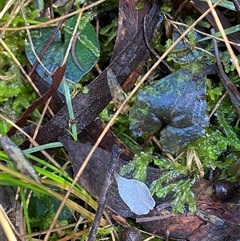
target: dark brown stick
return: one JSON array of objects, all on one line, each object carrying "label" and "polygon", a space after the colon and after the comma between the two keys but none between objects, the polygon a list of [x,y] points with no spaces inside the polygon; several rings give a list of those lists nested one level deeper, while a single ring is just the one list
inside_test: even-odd
[{"label": "dark brown stick", "polygon": [[108,191],[109,186],[110,186],[113,179],[113,175],[119,159],[119,157],[121,153],[121,149],[116,145],[114,145],[112,149],[111,153],[109,157],[109,162],[110,164],[109,169],[106,175],[105,180],[101,194],[99,198],[99,203],[95,216],[90,232],[88,239],[88,241],[94,241],[96,240],[97,230],[103,213],[105,205],[106,200],[106,196]]},{"label": "dark brown stick", "polygon": [[80,34],[81,33],[77,32],[74,37],[72,43],[71,50],[71,54],[74,62],[81,71],[83,71],[83,69],[78,60],[76,56],[76,51],[75,53],[76,47],[75,48],[77,40],[80,35]]},{"label": "dark brown stick", "polygon": [[[221,59],[220,58],[217,44],[216,39],[213,38],[214,49],[215,53],[216,60],[219,72],[220,75],[225,88],[232,102],[236,109],[238,115],[240,118],[240,94],[232,82],[229,78],[225,73],[221,63]],[[213,30],[212,28],[211,33],[214,34],[214,29]]]},{"label": "dark brown stick", "polygon": [[240,11],[240,4],[238,0],[231,0],[233,3],[237,12],[239,13]]},{"label": "dark brown stick", "polygon": [[[52,76],[53,81],[52,82],[51,86],[47,92],[36,100],[29,106],[18,120],[17,119],[16,126],[17,124],[20,128],[21,127],[26,123],[28,118],[33,111],[39,106],[47,101],[57,90],[63,78],[65,71],[66,67],[65,63],[64,65],[58,67],[54,72]],[[14,134],[16,130],[15,127],[13,127],[7,132],[8,136],[10,136]]]}]

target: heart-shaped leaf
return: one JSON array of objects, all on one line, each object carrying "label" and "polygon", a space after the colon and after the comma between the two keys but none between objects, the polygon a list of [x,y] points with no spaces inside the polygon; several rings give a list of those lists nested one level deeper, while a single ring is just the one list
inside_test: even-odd
[{"label": "heart-shaped leaf", "polygon": [[164,151],[176,154],[183,150],[188,144],[202,136],[209,124],[207,109],[207,104],[205,99],[206,91],[205,77],[202,77],[204,72],[203,71],[207,72],[204,66],[199,65],[195,67],[193,65],[177,71],[156,82],[152,85],[147,87],[140,91],[135,102],[130,111],[130,128],[134,134],[139,136],[149,134],[153,134],[160,130],[160,142]]},{"label": "heart-shaped leaf", "polygon": [[[83,24],[80,24],[79,29],[78,35],[76,39],[75,46],[72,46],[72,50],[69,55],[67,60],[65,76],[66,80],[70,83],[78,83],[84,75],[90,71],[98,59],[100,53],[100,49],[98,40],[94,29],[90,23],[83,18],[82,20]],[[62,62],[70,41],[76,21],[76,16],[75,16],[66,21],[63,37],[61,36],[61,32],[59,31],[51,44],[41,60],[43,66],[40,64],[38,64],[36,71],[44,80],[51,84],[52,80],[51,76],[48,75],[47,71],[52,72],[56,69],[56,67],[60,66]],[[56,28],[45,28],[43,29],[31,30],[31,34],[32,40],[36,54],[39,55],[45,46],[47,44],[55,29]],[[36,58],[31,45],[27,39],[25,45],[26,53],[27,57],[32,66],[35,64]],[[59,91],[64,94],[62,83],[57,91]],[[75,61],[72,52],[73,51],[76,58]],[[81,65],[81,70],[78,65],[78,64]]]}]

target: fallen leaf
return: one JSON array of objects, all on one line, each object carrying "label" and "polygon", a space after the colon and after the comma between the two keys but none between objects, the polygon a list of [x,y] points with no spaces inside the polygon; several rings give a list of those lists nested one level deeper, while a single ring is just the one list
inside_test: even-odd
[{"label": "fallen leaf", "polygon": [[115,175],[114,175],[118,185],[118,191],[120,196],[127,205],[131,210],[132,211],[138,215],[141,215],[149,213],[149,211],[153,209],[155,205],[155,202],[153,198],[150,193],[149,189],[148,188],[144,183],[137,180],[131,179],[127,179],[120,176],[119,174],[115,173]]},{"label": "fallen leaf", "polygon": [[206,99],[205,100],[206,92],[205,78],[202,73],[206,72],[205,67],[198,65],[198,67],[189,66],[181,69],[157,81],[151,85],[146,87],[139,92],[137,96],[137,99],[131,109],[129,117],[130,121],[130,128],[134,135],[140,136],[154,134],[160,130],[160,142],[164,151],[174,154],[178,154],[180,152],[191,142],[202,136],[209,124]]}]

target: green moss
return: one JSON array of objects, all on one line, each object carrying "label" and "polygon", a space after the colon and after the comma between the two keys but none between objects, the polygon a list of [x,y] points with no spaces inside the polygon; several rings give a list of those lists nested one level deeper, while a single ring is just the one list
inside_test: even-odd
[{"label": "green moss", "polygon": [[120,174],[123,175],[127,173],[132,172],[133,176],[133,178],[143,182],[147,181],[146,180],[147,170],[149,166],[149,162],[150,164],[152,161],[152,156],[153,148],[149,148],[146,150],[142,151],[138,151],[135,155],[134,159],[122,168]]},{"label": "green moss", "polygon": [[107,62],[108,62],[111,57],[114,46],[117,31],[118,21],[116,16],[110,23],[103,27],[100,31],[100,41],[101,57],[101,62],[105,64]]},{"label": "green moss", "polygon": [[[0,81],[0,90],[1,88],[0,97],[0,107],[4,115],[9,118],[13,121],[16,121],[22,114],[27,107],[35,100],[36,96],[31,87],[26,81],[22,79],[22,76],[17,66],[12,65],[4,75],[11,76],[11,79],[5,80]],[[3,127],[3,132],[5,133],[10,129],[10,125],[5,122],[1,119],[0,122]],[[38,111],[34,111],[32,116],[34,121],[40,116]]]},{"label": "green moss", "polygon": [[139,150],[137,155],[136,153],[133,161],[129,163],[122,168],[121,173],[123,175],[130,172],[133,174],[133,178],[144,182],[146,179],[146,175],[147,169],[150,165],[154,165],[159,167],[163,172],[158,179],[153,181],[150,187],[151,194],[155,195],[159,198],[164,198],[167,196],[171,195],[172,197],[173,212],[178,212],[183,213],[185,210],[185,205],[188,205],[190,211],[193,212],[196,210],[195,197],[191,189],[193,185],[198,178],[198,174],[194,178],[190,178],[190,174],[186,167],[184,158],[178,162],[171,162],[168,160],[159,158],[153,155],[154,147],[148,148],[141,152]]},{"label": "green moss", "polygon": [[184,158],[182,159],[183,163],[181,161],[173,163],[163,159],[155,158],[153,163],[158,166],[164,170],[160,177],[152,183],[150,190],[152,194],[154,194],[159,198],[164,198],[168,195],[172,196],[172,200],[171,203],[173,207],[173,212],[177,212],[184,213],[186,205],[187,205],[190,211],[193,212],[196,210],[195,197],[191,189],[197,178],[198,180],[198,174],[194,179],[190,178],[190,174],[186,167]]},{"label": "green moss", "polygon": [[172,11],[172,1],[168,0],[164,0],[162,1],[161,12],[163,14],[168,13]]},{"label": "green moss", "polygon": [[223,90],[224,91],[222,84],[221,86],[217,85],[214,83],[209,79],[207,79],[206,82],[207,90],[208,106],[210,110],[214,107],[219,99],[223,94]]},{"label": "green moss", "polygon": [[[4,77],[0,81],[0,108],[2,113],[7,117],[13,121],[16,121],[22,114],[27,107],[35,100],[36,96],[32,88],[28,82],[24,79],[22,74],[10,55],[1,45],[0,47],[0,52],[2,53],[0,56],[0,75]],[[5,43],[8,47],[12,53],[18,60],[21,64],[24,68],[27,62],[25,54],[25,38],[26,36],[25,31],[20,31],[14,32],[6,31],[4,34],[3,39]],[[13,20],[10,25],[10,27],[14,27],[23,26],[24,22],[22,16],[17,15]],[[5,134],[11,126],[0,118],[0,129],[1,133]],[[34,19],[39,11],[34,11],[28,7],[23,9],[28,17]],[[3,22],[8,18],[9,13],[8,10],[0,21]],[[31,117],[35,120],[40,116],[36,110]]]},{"label": "green moss", "polygon": [[[28,210],[30,219],[31,226],[32,230],[36,229],[41,231],[44,230],[48,229],[51,224],[52,220],[53,219],[60,204],[60,201],[50,196],[34,192],[34,194],[31,199]],[[61,213],[59,217],[59,221],[63,221],[70,223],[73,219],[72,214],[66,206]]]}]

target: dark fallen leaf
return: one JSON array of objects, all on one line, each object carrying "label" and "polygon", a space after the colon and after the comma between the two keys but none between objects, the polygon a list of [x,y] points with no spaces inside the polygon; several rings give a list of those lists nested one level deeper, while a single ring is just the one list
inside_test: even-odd
[{"label": "dark fallen leaf", "polygon": [[227,202],[222,202],[218,200],[212,195],[211,191],[210,181],[202,180],[195,184],[193,191],[197,197],[197,210],[195,214],[189,213],[181,214],[177,214],[166,219],[164,214],[165,210],[152,210],[148,216],[150,218],[155,218],[154,220],[147,222],[140,222],[143,226],[145,230],[158,235],[167,237],[178,240],[198,241],[215,240],[213,241],[235,240],[235,241],[240,239],[240,234],[239,230],[240,226],[240,194],[238,194],[233,198]]},{"label": "dark fallen leaf", "polygon": [[[52,83],[49,89],[49,90],[36,100],[26,109],[22,115],[17,121],[15,124],[21,127],[26,123],[27,119],[34,110],[38,107],[46,102],[57,90],[63,78],[65,71],[66,67],[65,63],[64,65],[57,67],[53,74],[52,75]],[[15,132],[16,129],[13,127],[9,130],[8,135],[12,136],[11,135]]]},{"label": "dark fallen leaf", "polygon": [[[101,121],[100,119],[96,119],[83,130],[79,136],[79,141],[84,143],[88,143],[94,145],[102,132],[105,128],[106,124]],[[108,130],[108,131],[99,145],[101,148],[109,152],[110,152],[114,144],[115,144],[121,148],[122,152],[120,156],[123,160],[130,160],[133,158],[133,154],[117,137],[113,134],[111,130]]]},{"label": "dark fallen leaf", "polygon": [[153,134],[160,130],[160,142],[165,152],[169,152],[173,154],[177,154],[181,151],[191,142],[202,136],[209,124],[207,112],[207,104],[205,99],[206,93],[205,77],[201,76],[205,71],[205,67],[199,65],[196,71],[196,67],[190,66],[181,69],[171,74],[149,86],[146,87],[138,93],[137,99],[131,109],[130,114],[130,128],[134,134],[139,136]]}]

